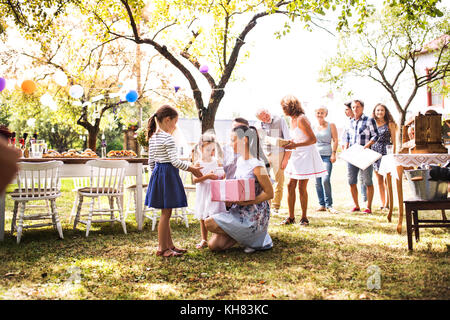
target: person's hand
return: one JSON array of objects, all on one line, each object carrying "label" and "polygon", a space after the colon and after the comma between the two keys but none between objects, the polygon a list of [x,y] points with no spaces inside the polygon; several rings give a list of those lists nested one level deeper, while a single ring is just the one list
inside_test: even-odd
[{"label": "person's hand", "polygon": [[207,175],[208,177],[208,179],[213,180],[218,180],[219,178],[219,176],[212,172]]},{"label": "person's hand", "polygon": [[253,202],[251,201],[241,201],[237,202],[232,202],[240,206],[247,206],[253,204]]},{"label": "person's hand", "polygon": [[4,139],[0,138],[0,164],[1,168],[0,173],[0,193],[5,191],[7,186],[15,176],[19,169],[17,163],[21,155],[20,149],[13,148],[8,146]]},{"label": "person's hand", "polygon": [[199,178],[203,176],[202,171],[201,173],[201,169],[204,167],[189,167],[188,171],[192,173],[196,178]]},{"label": "person's hand", "polygon": [[330,162],[333,163],[336,161],[336,153],[332,153],[331,157],[330,158]]},{"label": "person's hand", "polygon": [[282,148],[289,150],[294,149],[298,146],[293,142],[295,141],[289,140],[289,143]]}]

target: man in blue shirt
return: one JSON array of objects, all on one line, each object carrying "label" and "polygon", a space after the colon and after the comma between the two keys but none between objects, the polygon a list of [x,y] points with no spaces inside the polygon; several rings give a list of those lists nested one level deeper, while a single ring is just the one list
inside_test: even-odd
[{"label": "man in blue shirt", "polygon": [[[359,144],[366,148],[370,148],[375,143],[378,138],[378,132],[376,123],[374,119],[370,118],[363,114],[364,108],[364,103],[360,100],[353,100],[351,105],[354,117],[350,122],[350,125],[346,134],[345,140],[347,148],[355,144]],[[365,213],[371,213],[371,209],[374,192],[374,189],[372,179],[373,166],[372,165],[367,168],[368,169],[362,170],[348,162],[348,180],[355,207],[353,208],[352,212],[360,211],[358,199],[357,178],[359,173],[363,178],[364,184],[367,188],[367,209],[364,210]]]}]

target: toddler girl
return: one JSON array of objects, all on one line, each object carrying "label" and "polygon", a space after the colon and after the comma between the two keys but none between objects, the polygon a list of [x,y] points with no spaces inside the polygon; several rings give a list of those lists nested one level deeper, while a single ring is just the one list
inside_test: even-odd
[{"label": "toddler girl", "polygon": [[202,241],[195,246],[199,249],[207,246],[207,231],[204,220],[213,214],[226,211],[225,203],[221,202],[211,201],[211,191],[210,180],[223,179],[224,174],[223,169],[221,171],[221,166],[215,156],[217,151],[220,152],[220,148],[212,135],[203,134],[196,148],[198,153],[200,153],[200,159],[195,164],[196,167],[203,167],[202,172],[203,176],[199,178],[194,177],[193,181],[196,185],[196,196],[195,217],[200,220]]}]

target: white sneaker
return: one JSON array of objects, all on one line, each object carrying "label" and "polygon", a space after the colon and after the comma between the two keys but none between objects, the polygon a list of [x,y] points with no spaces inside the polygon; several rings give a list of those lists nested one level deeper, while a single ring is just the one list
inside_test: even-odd
[{"label": "white sneaker", "polygon": [[246,247],[244,250],[244,252],[249,254],[250,253],[254,253],[256,250],[250,247]]},{"label": "white sneaker", "polygon": [[340,212],[335,209],[331,207],[330,207],[326,209],[329,210],[327,211],[333,214],[337,214]]}]

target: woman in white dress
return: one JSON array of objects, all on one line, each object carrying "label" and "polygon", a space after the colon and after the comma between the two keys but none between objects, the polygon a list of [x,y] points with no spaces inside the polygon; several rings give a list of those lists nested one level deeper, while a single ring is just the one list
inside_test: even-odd
[{"label": "woman in white dress", "polygon": [[286,225],[296,223],[294,213],[296,198],[295,190],[298,184],[302,213],[300,224],[305,226],[309,224],[307,216],[308,195],[307,190],[307,186],[309,179],[322,177],[327,175],[327,171],[315,144],[317,140],[303,109],[298,99],[291,95],[287,95],[281,100],[281,104],[284,114],[291,118],[291,136],[294,139],[284,148],[292,151],[287,165],[285,171],[285,176],[289,178],[288,187],[288,200],[289,216],[281,224]]}]

